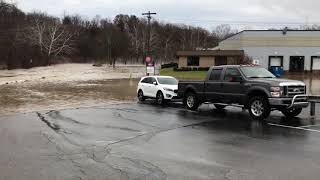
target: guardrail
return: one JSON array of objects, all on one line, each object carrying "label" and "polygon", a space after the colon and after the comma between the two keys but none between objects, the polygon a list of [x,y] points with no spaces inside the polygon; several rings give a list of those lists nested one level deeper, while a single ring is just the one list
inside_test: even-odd
[{"label": "guardrail", "polygon": [[308,101],[310,104],[310,115],[311,117],[315,117],[316,108],[316,104],[319,103],[320,103],[320,95],[309,95],[308,97]]}]

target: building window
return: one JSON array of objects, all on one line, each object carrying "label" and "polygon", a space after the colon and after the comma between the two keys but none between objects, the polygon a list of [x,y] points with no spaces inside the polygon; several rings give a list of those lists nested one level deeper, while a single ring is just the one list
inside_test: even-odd
[{"label": "building window", "polygon": [[290,56],[290,60],[289,69],[290,72],[303,72],[304,70],[304,63],[305,57],[303,56]]},{"label": "building window", "polygon": [[310,70],[313,71],[314,70],[319,71],[320,69],[320,56],[312,56],[311,59],[311,66]]},{"label": "building window", "polygon": [[283,67],[283,56],[269,56],[269,61],[268,66],[269,70],[271,67]]},{"label": "building window", "polygon": [[187,59],[187,66],[199,66],[199,57],[197,56],[188,56]]},{"label": "building window", "polygon": [[228,64],[227,60],[227,56],[216,56],[215,59],[215,66],[227,65]]}]

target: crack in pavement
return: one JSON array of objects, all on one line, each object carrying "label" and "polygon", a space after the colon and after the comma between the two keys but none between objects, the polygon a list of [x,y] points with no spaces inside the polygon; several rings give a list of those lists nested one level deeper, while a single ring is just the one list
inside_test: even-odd
[{"label": "crack in pavement", "polygon": [[73,119],[62,115],[61,114],[59,111],[53,110],[46,113],[49,117],[50,117],[54,119],[57,119],[62,120],[68,122],[74,123],[76,124],[89,125],[84,123],[83,123],[79,121]]},{"label": "crack in pavement", "polygon": [[[112,145],[114,145],[132,141],[133,142],[140,137],[151,136],[147,140],[143,140],[144,143],[148,142],[153,137],[159,134],[183,128],[201,125],[212,121],[206,121],[184,125],[180,125],[170,128],[163,128],[151,125],[132,119],[126,118],[120,113],[114,113],[114,116],[118,117],[124,120],[136,122],[145,126],[149,126],[155,128],[148,132],[143,132],[135,136],[125,138],[109,143],[104,146],[97,146],[86,148],[83,145],[72,142],[68,137],[68,133],[66,133],[60,125],[49,121],[45,116],[38,112],[37,113],[39,119],[47,125],[51,129],[59,135],[70,144],[75,145],[80,148],[78,152],[71,153],[67,153],[68,149],[65,149],[59,146],[59,144],[55,142],[55,138],[45,134],[42,135],[47,138],[49,143],[51,143],[56,146],[58,153],[54,156],[62,160],[71,161],[74,166],[80,173],[76,178],[83,179],[89,179],[94,176],[95,176],[94,171],[90,166],[94,168],[102,168],[108,170],[104,173],[110,173],[116,177],[125,177],[125,179],[134,179],[134,177],[152,179],[166,179],[167,175],[161,168],[149,162],[140,160],[136,160],[125,157],[116,157],[110,154]],[[84,123],[79,123],[79,122],[67,117],[61,116],[61,114],[54,111],[52,111],[46,114],[50,117],[58,120],[62,118],[67,122],[85,125]],[[141,131],[124,127],[110,126],[106,125],[105,128],[113,128],[126,131],[141,132]],[[113,161],[111,162],[106,162],[106,157],[115,159],[122,162]],[[90,164],[89,159],[96,164]],[[129,160],[132,163],[128,163]]]},{"label": "crack in pavement", "polygon": [[[104,128],[117,129],[125,131],[137,132],[141,132],[142,131],[130,128],[117,126],[108,126],[110,125],[101,126],[93,125],[81,122],[65,116],[61,115],[61,113],[59,111],[53,110],[46,113],[49,117],[53,119],[60,120],[67,122],[74,123],[80,125],[93,127],[98,128]],[[46,119],[42,116],[42,117],[44,120]],[[46,121],[49,123],[47,120]]]},{"label": "crack in pavement", "polygon": [[57,124],[53,123],[52,123],[45,118],[41,113],[37,112],[36,113],[37,115],[41,121],[45,123],[48,127],[57,132],[62,128]]},{"label": "crack in pavement", "polygon": [[153,176],[157,174],[158,176],[158,174],[161,176],[156,179],[166,179],[167,175],[164,171],[163,172],[161,168],[149,162],[137,159],[125,158],[122,159],[126,159],[132,162],[137,165],[141,166],[145,168],[149,171],[149,174],[146,175],[153,175]]},{"label": "crack in pavement", "polygon": [[199,126],[210,122],[212,121],[203,121],[205,122],[201,122],[187,125],[178,126],[173,128],[161,129],[157,131],[153,131],[145,133],[132,137],[120,140],[107,144],[107,147],[113,145],[126,142],[131,141],[143,136],[150,135],[150,138],[144,142],[146,143],[155,136],[161,133],[163,133],[179,129],[184,128],[195,126]]},{"label": "crack in pavement", "polygon": [[117,126],[112,126],[106,125],[103,127],[111,129],[117,129],[125,131],[137,132],[141,132],[142,131],[130,128]]},{"label": "crack in pavement", "polygon": [[145,123],[141,122],[137,120],[124,117],[121,113],[115,112],[113,113],[115,117],[118,117],[124,120],[131,121],[132,121],[138,124],[151,127],[156,128],[161,128],[159,127]]},{"label": "crack in pavement", "polygon": [[71,144],[76,146],[80,146],[80,144],[76,143],[69,139],[66,135],[69,135],[74,133],[65,130],[61,128],[61,126],[55,123],[53,123],[46,119],[41,113],[37,112],[36,113],[37,115],[41,121],[45,123],[48,127],[61,136],[68,142]]}]

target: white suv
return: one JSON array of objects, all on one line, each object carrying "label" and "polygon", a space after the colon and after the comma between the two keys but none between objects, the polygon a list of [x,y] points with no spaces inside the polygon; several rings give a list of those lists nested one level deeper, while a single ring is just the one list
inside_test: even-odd
[{"label": "white suv", "polygon": [[167,76],[150,76],[146,77],[142,77],[138,84],[137,92],[138,94],[139,101],[143,101],[148,98],[156,99],[157,103],[161,105],[165,103],[165,101],[171,100],[173,99],[177,99],[178,84],[178,80],[173,77]]}]

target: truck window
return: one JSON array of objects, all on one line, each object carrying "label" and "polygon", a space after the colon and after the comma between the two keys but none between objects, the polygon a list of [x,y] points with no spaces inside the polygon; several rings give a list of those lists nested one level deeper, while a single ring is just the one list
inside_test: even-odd
[{"label": "truck window", "polygon": [[216,81],[220,80],[221,75],[222,71],[222,69],[213,69],[210,75],[209,80],[212,81]]},{"label": "truck window", "polygon": [[225,73],[224,80],[228,81],[232,80],[233,77],[237,77],[241,76],[241,75],[238,69],[236,68],[227,68]]}]

